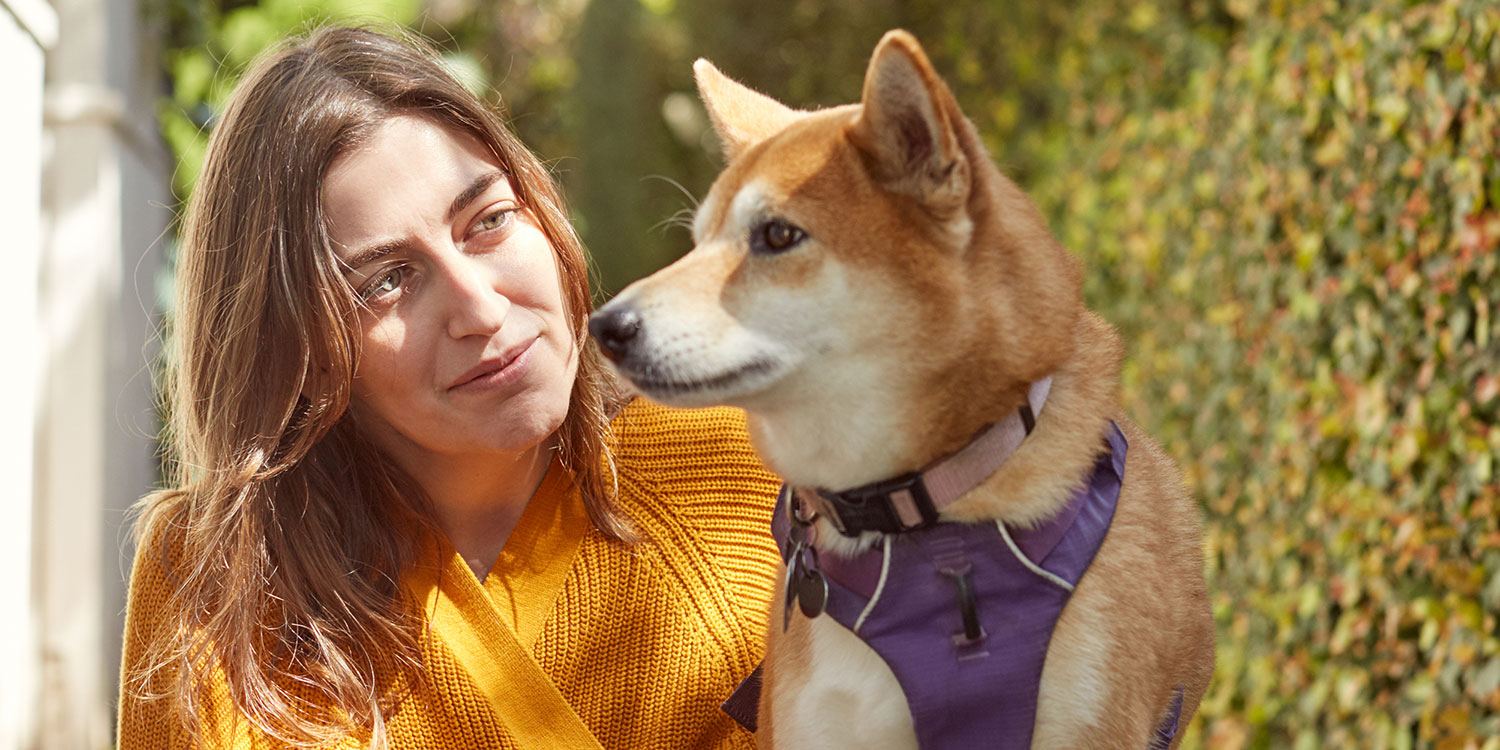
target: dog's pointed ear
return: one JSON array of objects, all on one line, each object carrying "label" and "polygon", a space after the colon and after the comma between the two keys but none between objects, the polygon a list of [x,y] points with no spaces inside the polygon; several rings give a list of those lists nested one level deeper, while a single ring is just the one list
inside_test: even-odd
[{"label": "dog's pointed ear", "polygon": [[705,59],[700,58],[693,64],[698,89],[718,136],[727,161],[732,161],[750,147],[783,129],[795,119],[798,112],[727,77]]},{"label": "dog's pointed ear", "polygon": [[957,131],[959,111],[951,92],[939,77],[915,37],[901,29],[887,32],[875,49],[867,70],[862,97],[862,110],[849,132],[852,141],[866,156],[875,178],[893,190],[911,195],[930,205],[957,208],[968,197],[970,166],[959,145]]}]

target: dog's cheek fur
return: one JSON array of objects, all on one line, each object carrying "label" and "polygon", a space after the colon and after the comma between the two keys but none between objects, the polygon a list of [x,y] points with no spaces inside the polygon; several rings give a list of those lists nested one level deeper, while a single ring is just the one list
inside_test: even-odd
[{"label": "dog's cheek fur", "polygon": [[[801,322],[842,328],[841,343],[857,350],[864,347],[898,347],[938,339],[951,340],[966,321],[962,301],[952,294],[964,275],[961,248],[939,242],[947,234],[931,225],[930,217],[916,200],[884,191],[870,179],[859,162],[859,155],[842,139],[844,126],[853,113],[847,110],[830,116],[820,112],[758,147],[735,165],[714,189],[726,188],[718,199],[732,203],[734,181],[744,168],[756,168],[757,180],[773,191],[790,184],[785,194],[772,194],[767,202],[793,212],[779,215],[807,231],[810,239],[781,255],[761,258],[750,254],[726,283],[722,297],[724,306],[736,320],[753,320],[768,288],[779,288],[822,297],[817,317],[802,316]],[[867,330],[884,329],[892,319],[907,323],[894,330],[895,337],[861,339]],[[843,288],[828,288],[829,277],[847,282]],[[829,265],[837,266],[838,273],[830,273]]]},{"label": "dog's cheek fur", "polygon": [[815,240],[806,242],[804,246],[780,256],[760,258],[745,254],[726,278],[719,294],[719,301],[728,315],[737,320],[753,320],[767,305],[759,299],[767,288],[784,290],[787,296],[805,297],[819,293],[818,287],[828,284],[827,259]]}]

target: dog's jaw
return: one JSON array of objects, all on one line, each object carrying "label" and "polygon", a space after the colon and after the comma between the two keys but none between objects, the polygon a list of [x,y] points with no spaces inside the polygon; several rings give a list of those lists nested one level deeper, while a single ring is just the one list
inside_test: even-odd
[{"label": "dog's jaw", "polygon": [[698,407],[734,403],[747,395],[757,393],[778,379],[781,368],[777,360],[760,357],[727,367],[715,373],[707,373],[676,366],[674,361],[649,360],[618,363],[617,370],[642,394],[660,403],[681,407]]},{"label": "dog's jaw", "polygon": [[774,394],[747,405],[751,439],[770,467],[793,484],[839,490],[883,479],[910,469],[912,444],[910,402],[900,381],[891,371],[866,357],[851,353],[827,357],[784,379]]}]

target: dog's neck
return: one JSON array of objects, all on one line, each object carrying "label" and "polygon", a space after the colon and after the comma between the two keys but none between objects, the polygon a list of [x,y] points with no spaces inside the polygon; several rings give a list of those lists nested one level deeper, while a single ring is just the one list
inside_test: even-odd
[{"label": "dog's neck", "polygon": [[844,368],[836,383],[817,383],[788,404],[754,405],[749,408],[748,424],[753,443],[772,469],[793,485],[840,490],[862,485],[915,469],[922,464],[913,462],[914,445],[913,425],[890,383],[859,367]]},{"label": "dog's neck", "polygon": [[846,536],[857,536],[864,532],[904,533],[925,528],[938,521],[944,509],[979,486],[1004,463],[1034,427],[1036,414],[1042,412],[1052,379],[1047,377],[1030,385],[1027,401],[1013,414],[980,430],[962,450],[929,463],[920,470],[848,490],[836,491],[814,488],[797,488],[795,495],[818,516],[827,518]]},{"label": "dog's neck", "polygon": [[[900,399],[878,375],[862,377],[858,368],[850,368],[834,387],[788,408],[752,408],[748,419],[753,441],[770,466],[794,485],[842,491],[918,469],[961,448],[980,427],[1003,418],[1023,403],[1026,384],[1017,384],[1016,393],[995,395],[988,410],[968,402],[936,405]],[[1077,348],[1056,372],[1045,409],[1037,417],[1035,429],[1004,465],[971,494],[956,501],[943,514],[944,519],[968,522],[991,519],[1030,525],[1053,514],[1066,503],[1079,480],[1093,466],[1105,425],[1118,408],[1119,337],[1096,316],[1085,312],[1077,322]],[[939,388],[925,391],[936,398],[944,392]],[[947,417],[934,421],[935,408]]]},{"label": "dog's neck", "polygon": [[964,522],[1000,520],[1010,524],[1029,526],[1047,519],[1063,507],[1092,468],[1098,455],[1105,447],[1103,435],[1109,421],[1118,418],[1120,364],[1123,348],[1118,334],[1108,324],[1090,312],[1084,312],[1076,323],[1076,351],[1053,375],[1053,385],[1044,414],[1038,415],[1035,430],[1004,464],[971,494],[951,504],[944,514],[945,520]]}]

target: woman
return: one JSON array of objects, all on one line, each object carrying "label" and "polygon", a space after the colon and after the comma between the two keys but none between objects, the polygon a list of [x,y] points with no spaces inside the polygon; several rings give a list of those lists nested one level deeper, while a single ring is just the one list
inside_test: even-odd
[{"label": "woman", "polygon": [[142,502],[126,629],[118,747],[752,747],[753,738],[717,708],[757,663],[776,552],[767,534],[775,484],[748,447],[741,417],[725,410],[681,412],[635,401],[614,417],[607,376],[584,332],[590,301],[583,252],[543,166],[422,47],[362,29],[322,29],[259,64],[238,87],[215,133],[184,223],[169,404],[174,483]]}]

